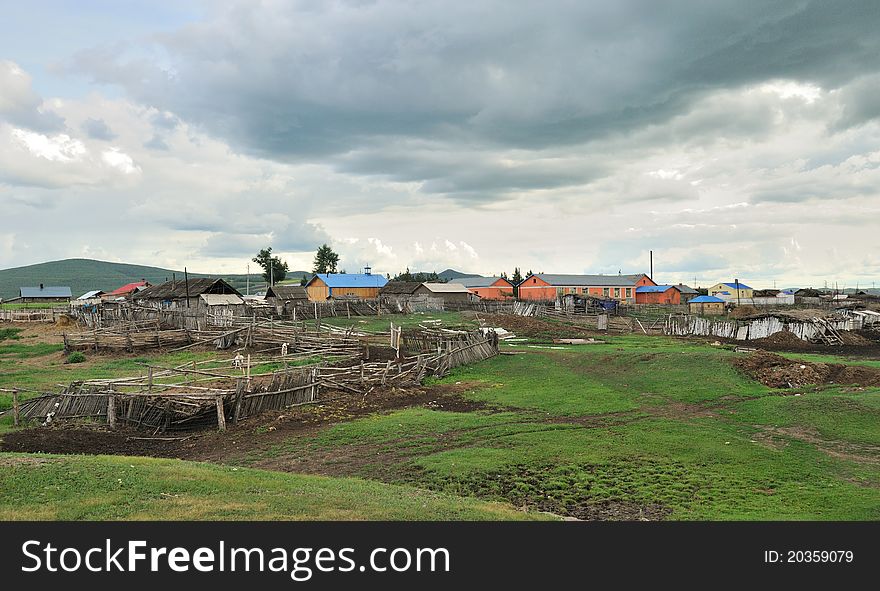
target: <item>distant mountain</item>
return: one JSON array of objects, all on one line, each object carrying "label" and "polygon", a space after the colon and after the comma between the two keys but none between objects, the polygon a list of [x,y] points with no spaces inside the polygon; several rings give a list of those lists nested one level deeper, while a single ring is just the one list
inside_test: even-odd
[{"label": "distant mountain", "polygon": [[[149,266],[101,261],[90,259],[65,259],[10,269],[0,270],[0,299],[9,299],[17,297],[21,286],[37,286],[42,283],[47,286],[69,286],[75,298],[90,290],[110,291],[126,284],[144,279],[155,285],[171,279],[173,274],[180,280],[184,275],[183,270],[172,270]],[[222,278],[244,294],[249,277],[245,274],[208,274],[188,273],[191,278],[208,277]],[[251,273],[250,278],[250,287],[252,292],[265,284],[260,273]],[[308,272],[302,271],[292,271],[287,274],[287,279],[297,279]]]},{"label": "distant mountain", "polygon": [[482,277],[481,275],[475,274],[470,274],[464,273],[451,269],[447,269],[437,274],[439,278],[444,281],[448,282],[457,279],[463,278],[467,278]]}]

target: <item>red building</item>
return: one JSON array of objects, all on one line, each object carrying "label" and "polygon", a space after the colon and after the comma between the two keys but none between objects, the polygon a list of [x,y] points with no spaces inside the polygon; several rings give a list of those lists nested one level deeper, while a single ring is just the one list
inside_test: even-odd
[{"label": "red building", "polygon": [[647,285],[636,288],[636,298],[635,302],[638,304],[681,304],[681,292],[677,286],[671,285]]},{"label": "red building", "polygon": [[655,284],[646,274],[615,275],[581,275],[541,274],[528,276],[518,287],[518,297],[522,300],[535,300],[552,301],[563,295],[570,294],[588,295],[605,299],[613,299],[624,302],[635,303],[636,291],[638,287]]},{"label": "red building", "polygon": [[507,280],[502,277],[462,277],[451,281],[464,285],[471,293],[478,295],[483,300],[504,300],[513,299],[514,295],[514,289],[512,284]]},{"label": "red building", "polygon": [[132,294],[152,286],[152,284],[145,280],[138,281],[127,284],[101,296],[103,299],[115,300],[119,298],[127,298]]}]

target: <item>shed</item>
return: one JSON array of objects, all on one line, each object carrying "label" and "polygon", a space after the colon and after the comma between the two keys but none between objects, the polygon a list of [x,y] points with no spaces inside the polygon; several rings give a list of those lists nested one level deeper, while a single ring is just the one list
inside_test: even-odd
[{"label": "shed", "polygon": [[363,299],[374,299],[378,297],[379,291],[389,281],[383,276],[369,273],[355,274],[342,273],[338,274],[315,274],[307,284],[306,289],[309,299],[313,301],[320,301],[345,296]]},{"label": "shed", "polygon": [[676,305],[681,303],[681,293],[675,285],[647,285],[636,288],[636,298],[635,300],[637,304],[649,304]]},{"label": "shed", "polygon": [[305,303],[309,300],[307,292],[305,287],[298,285],[275,285],[268,288],[265,295],[265,302],[271,305],[275,308],[277,314],[282,315],[289,314],[297,303]]},{"label": "shed", "polygon": [[688,304],[690,313],[700,315],[719,315],[724,313],[725,301],[717,297],[711,296],[699,296],[690,300]]},{"label": "shed", "polygon": [[236,294],[210,293],[202,293],[198,297],[207,309],[208,323],[215,326],[230,326],[233,324],[235,317],[240,317],[245,315],[245,306],[243,298]]}]

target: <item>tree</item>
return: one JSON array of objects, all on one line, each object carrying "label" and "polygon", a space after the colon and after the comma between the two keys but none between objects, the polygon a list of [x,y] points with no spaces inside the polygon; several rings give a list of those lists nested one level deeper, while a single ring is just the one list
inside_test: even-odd
[{"label": "tree", "polygon": [[399,273],[393,278],[393,281],[418,282],[420,283],[425,282],[445,282],[440,279],[436,272],[422,272],[412,273],[408,267],[405,272]]},{"label": "tree", "polygon": [[332,250],[327,244],[324,244],[317,249],[316,255],[313,264],[313,273],[320,274],[336,273],[340,256]]},{"label": "tree", "polygon": [[519,267],[515,267],[515,269],[511,278],[510,281],[514,287],[513,288],[513,293],[514,297],[519,297],[519,284],[524,280]]},{"label": "tree", "polygon": [[277,256],[272,257],[272,246],[260,251],[252,260],[258,264],[263,268],[263,277],[267,283],[271,283],[278,282],[284,279],[289,268],[287,263],[283,261]]}]

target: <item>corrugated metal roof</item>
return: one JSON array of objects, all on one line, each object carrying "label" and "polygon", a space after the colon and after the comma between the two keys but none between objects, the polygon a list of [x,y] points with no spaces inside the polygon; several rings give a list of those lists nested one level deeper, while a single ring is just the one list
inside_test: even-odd
[{"label": "corrugated metal roof", "polygon": [[716,297],[710,296],[699,296],[692,299],[688,303],[726,303],[721,299]]},{"label": "corrugated metal roof", "polygon": [[70,287],[64,286],[46,286],[42,287],[20,287],[20,297],[25,298],[70,298],[72,295]]},{"label": "corrugated metal roof", "polygon": [[676,284],[675,287],[683,294],[698,294],[698,291],[684,284]]},{"label": "corrugated metal roof", "polygon": [[670,289],[677,289],[677,287],[672,285],[657,285],[653,286],[641,286],[636,289],[636,293],[661,293],[666,291]]},{"label": "corrugated metal roof", "polygon": [[380,294],[387,295],[404,295],[413,294],[423,283],[418,282],[390,281],[380,289]]},{"label": "corrugated metal roof", "polygon": [[189,279],[188,283],[183,280],[174,280],[147,288],[134,294],[134,299],[175,299],[188,297],[197,297],[204,293],[230,293],[240,296],[241,294],[222,279],[207,278]]},{"label": "corrugated metal roof", "polygon": [[268,288],[265,297],[267,298],[274,297],[283,301],[302,300],[307,300],[308,296],[305,287],[296,285],[275,285]]},{"label": "corrugated metal roof", "polygon": [[79,300],[85,300],[95,298],[105,293],[104,291],[100,290],[93,290],[88,292],[87,292],[77,298]]},{"label": "corrugated metal roof", "polygon": [[239,296],[235,294],[202,294],[199,296],[208,306],[221,305],[239,305],[244,303],[243,299]]},{"label": "corrugated metal roof", "polygon": [[[736,283],[723,283],[721,284],[734,289],[738,288]],[[738,285],[739,289],[752,289],[751,287],[743,283],[739,283]]]},{"label": "corrugated metal roof", "polygon": [[384,276],[375,274],[347,274],[317,274],[316,277],[320,278],[329,288],[362,288],[383,287],[388,281]]},{"label": "corrugated metal roof", "polygon": [[426,283],[428,282],[422,284],[429,290],[434,293],[470,293],[468,289],[463,285],[459,283]]},{"label": "corrugated metal roof", "polygon": [[554,286],[581,286],[604,287],[630,287],[647,275],[644,274],[614,275],[586,275],[564,274],[536,274],[535,276]]},{"label": "corrugated metal roof", "polygon": [[115,290],[111,291],[109,295],[124,295],[135,291],[140,288],[144,288],[150,286],[149,282],[145,281],[139,281],[135,282],[129,283],[120,287]]},{"label": "corrugated metal roof", "polygon": [[464,277],[455,279],[455,282],[463,285],[469,288],[491,287],[497,281],[501,280],[507,283],[507,285],[503,285],[498,287],[512,287],[512,285],[509,281],[497,276],[491,277]]}]

